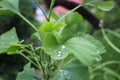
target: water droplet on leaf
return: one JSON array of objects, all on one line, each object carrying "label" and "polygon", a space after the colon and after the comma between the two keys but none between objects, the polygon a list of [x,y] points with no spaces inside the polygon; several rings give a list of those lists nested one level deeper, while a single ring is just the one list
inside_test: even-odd
[{"label": "water droplet on leaf", "polygon": [[63,52],[59,51],[57,52],[60,54]]},{"label": "water droplet on leaf", "polygon": [[57,54],[58,57],[61,57],[62,56],[62,52],[60,51],[58,51]]},{"label": "water droplet on leaf", "polygon": [[97,50],[97,53],[100,53],[100,50]]},{"label": "water droplet on leaf", "polygon": [[69,80],[71,77],[68,71],[64,70],[60,70],[60,75],[62,78],[63,76],[65,80]]},{"label": "water droplet on leaf", "polygon": [[60,46],[63,48],[61,49],[65,49],[65,45]]},{"label": "water droplet on leaf", "polygon": [[97,56],[96,55],[95,60],[99,62],[100,60],[101,62],[102,58],[101,56]]}]

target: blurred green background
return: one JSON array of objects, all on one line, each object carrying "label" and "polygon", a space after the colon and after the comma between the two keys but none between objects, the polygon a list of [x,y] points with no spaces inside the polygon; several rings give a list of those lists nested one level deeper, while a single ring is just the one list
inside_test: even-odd
[{"label": "blurred green background", "polygon": [[[33,32],[34,32],[29,25],[18,16],[14,14],[10,14],[12,15],[0,15],[0,34],[4,33],[5,32],[13,27],[16,27],[17,33],[19,37],[20,40],[25,40],[25,43],[27,43],[31,42],[30,37]],[[21,56],[19,55],[7,55],[3,54],[5,55],[0,55],[0,80],[4,79],[2,80],[15,80],[16,76],[17,73],[22,70],[24,64],[25,65],[27,62],[28,61]],[[115,7],[110,11],[108,12],[104,12],[94,8],[86,7],[89,11],[91,11],[94,15],[100,19],[104,20],[105,24],[104,22],[105,28],[106,28],[118,33],[119,35],[120,33],[120,9],[119,2],[116,1]],[[78,24],[80,26],[76,29],[82,31],[83,31],[92,35],[103,43],[106,48],[107,52],[101,56],[103,56],[101,63],[104,62],[114,60],[120,61],[120,54],[119,54],[108,45],[104,39],[102,35],[100,30],[99,29],[97,30],[93,28],[92,27],[88,22],[87,20],[83,20],[82,22]],[[36,26],[39,26],[40,24],[35,18],[34,14],[34,10],[33,5],[30,0],[20,0],[20,10],[22,14]],[[107,35],[112,42],[119,48],[120,48],[120,37],[115,36],[115,35],[108,32],[107,31]],[[112,64],[114,65],[109,65],[110,68],[114,70],[120,74],[120,64]],[[97,75],[96,80],[103,80],[103,77]],[[100,71],[101,73],[99,74],[103,75],[106,73],[103,74],[102,71]],[[110,79],[112,80],[116,80],[115,77],[114,79]]]}]

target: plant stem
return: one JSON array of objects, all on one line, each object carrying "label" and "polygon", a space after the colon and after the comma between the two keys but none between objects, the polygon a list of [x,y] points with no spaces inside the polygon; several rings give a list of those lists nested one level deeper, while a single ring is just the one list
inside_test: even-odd
[{"label": "plant stem", "polygon": [[50,67],[51,62],[51,58],[49,54],[48,57],[49,64],[48,62],[48,67]]},{"label": "plant stem", "polygon": [[44,68],[40,60],[40,63],[36,57],[34,59],[38,65],[39,67],[40,70],[41,68],[43,75],[44,79],[46,79],[45,69]]},{"label": "plant stem", "polygon": [[42,12],[46,20],[49,21],[49,20],[46,15],[46,14],[43,9],[39,6],[39,4],[38,0],[34,0]]},{"label": "plant stem", "polygon": [[94,71],[100,69],[105,66],[112,64],[120,64],[120,61],[110,61],[103,63],[97,66],[92,70]]},{"label": "plant stem", "polygon": [[55,73],[59,71],[63,65],[64,63],[64,59],[61,61],[60,62],[57,66],[56,71],[55,69]]},{"label": "plant stem", "polygon": [[38,31],[36,27],[27,19],[22,15],[23,14],[18,13],[19,16],[30,25],[31,25],[32,28],[36,31]]},{"label": "plant stem", "polygon": [[[45,80],[46,77],[45,70],[41,62],[42,61],[39,61],[38,57],[35,50],[31,44],[30,46],[32,51],[35,56],[33,58],[36,62],[39,67],[39,69],[41,69]],[[40,56],[40,55],[39,54],[39,56]]]},{"label": "plant stem", "polygon": [[59,19],[56,23],[57,24],[62,20],[68,15],[76,10],[82,6],[81,4],[79,5],[73,9],[68,12]]},{"label": "plant stem", "polygon": [[120,80],[120,75],[114,71],[109,68],[105,67],[104,66],[103,70],[108,73],[116,77]]},{"label": "plant stem", "polygon": [[93,80],[94,79],[93,72],[92,68],[90,67],[88,67],[90,76],[89,79],[89,80]]},{"label": "plant stem", "polygon": [[52,0],[51,3],[49,10],[48,17],[48,21],[50,21],[50,19],[52,11],[53,5],[54,7],[55,0]]},{"label": "plant stem", "polygon": [[107,36],[105,32],[103,27],[101,27],[101,29],[103,36],[107,42],[113,49],[119,53],[120,53],[120,49],[111,42]]},{"label": "plant stem", "polygon": [[[40,64],[43,71],[44,77],[45,80],[46,78],[46,74],[45,69],[41,61],[40,62]],[[42,59],[42,55],[41,55],[43,51],[42,50],[42,46],[39,54],[40,56],[40,60],[43,60]]]},{"label": "plant stem", "polygon": [[39,67],[39,66],[27,57],[27,56],[20,52],[18,52],[18,53],[28,60],[30,62],[36,66],[38,69]]}]

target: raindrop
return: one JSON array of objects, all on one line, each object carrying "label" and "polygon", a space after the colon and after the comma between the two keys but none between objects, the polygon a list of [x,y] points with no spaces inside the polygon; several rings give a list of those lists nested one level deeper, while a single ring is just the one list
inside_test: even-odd
[{"label": "raindrop", "polygon": [[63,76],[65,80],[69,80],[71,77],[68,71],[64,70],[60,70],[60,74],[62,78]]},{"label": "raindrop", "polygon": [[59,51],[57,52],[60,54],[63,52]]},{"label": "raindrop", "polygon": [[66,46],[64,45],[60,46],[63,48],[61,49],[65,49]]},{"label": "raindrop", "polygon": [[60,51],[58,51],[57,54],[58,57],[61,57],[62,56],[62,52]]},{"label": "raindrop", "polygon": [[69,76],[71,75],[67,76],[67,80],[68,79],[72,78]]},{"label": "raindrop", "polygon": [[100,60],[101,62],[102,58],[101,56],[97,56],[96,55],[95,60],[99,62]]},{"label": "raindrop", "polygon": [[100,53],[100,50],[97,50],[97,53]]}]

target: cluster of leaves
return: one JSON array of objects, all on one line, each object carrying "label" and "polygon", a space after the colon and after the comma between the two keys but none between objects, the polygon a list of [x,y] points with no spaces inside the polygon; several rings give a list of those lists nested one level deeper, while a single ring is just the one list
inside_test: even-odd
[{"label": "cluster of leaves", "polygon": [[[91,36],[82,32],[72,29],[78,22],[82,21],[82,16],[81,16],[77,13],[72,13],[74,10],[81,6],[92,6],[100,9],[106,11],[110,10],[113,6],[113,2],[112,1],[97,3],[97,0],[89,1],[91,0],[84,0],[83,3],[76,8],[69,12],[57,21],[50,21],[46,22],[37,29],[34,25],[25,18],[20,12],[18,8],[18,5],[19,1],[17,0],[16,1],[12,0],[2,0],[1,2],[0,0],[1,11],[10,11],[18,15],[22,18],[29,24],[30,24],[35,31],[36,31],[33,35],[32,37],[34,38],[36,37],[42,45],[35,47],[30,43],[31,44],[22,44],[22,43],[18,38],[16,34],[15,28],[14,28],[0,36],[0,45],[0,53],[15,54],[19,54],[23,56],[36,66],[40,71],[37,75],[33,67],[32,69],[30,64],[28,64],[24,67],[24,71],[19,73],[16,80],[44,80],[72,80],[93,80],[98,73],[94,71],[96,71],[104,66],[102,64],[97,66],[96,65],[97,62],[101,61],[101,57],[100,55],[105,52],[104,46],[97,40],[95,39]],[[103,70],[111,71],[108,68],[104,67]],[[62,23],[61,19],[65,19]],[[39,76],[35,76],[38,75],[39,73]],[[118,75],[117,76],[119,79]]]},{"label": "cluster of leaves", "polygon": [[[29,42],[31,41],[27,38],[30,38],[30,36],[33,31],[30,26],[18,16],[15,14],[11,12],[12,13],[5,12],[7,13],[5,13],[1,11],[0,12],[0,34],[1,34],[9,30],[14,26],[16,30],[20,40],[23,39],[26,41],[24,42]],[[1,54],[0,57],[0,76],[3,77],[4,80],[15,80],[16,78],[17,73],[21,70],[22,70],[23,64],[24,66],[27,62],[27,60],[23,57],[18,54],[14,55]],[[21,13],[29,20],[36,25],[38,25],[38,22],[34,20],[36,19],[32,18],[34,17],[33,12],[33,8],[32,10],[33,6],[30,4],[33,4],[29,1],[31,0],[20,0],[19,3],[20,6],[19,7]],[[29,15],[28,13],[29,11]],[[16,60],[17,58],[17,62]],[[14,63],[14,67],[13,65]],[[9,69],[8,67],[9,65]]]}]

